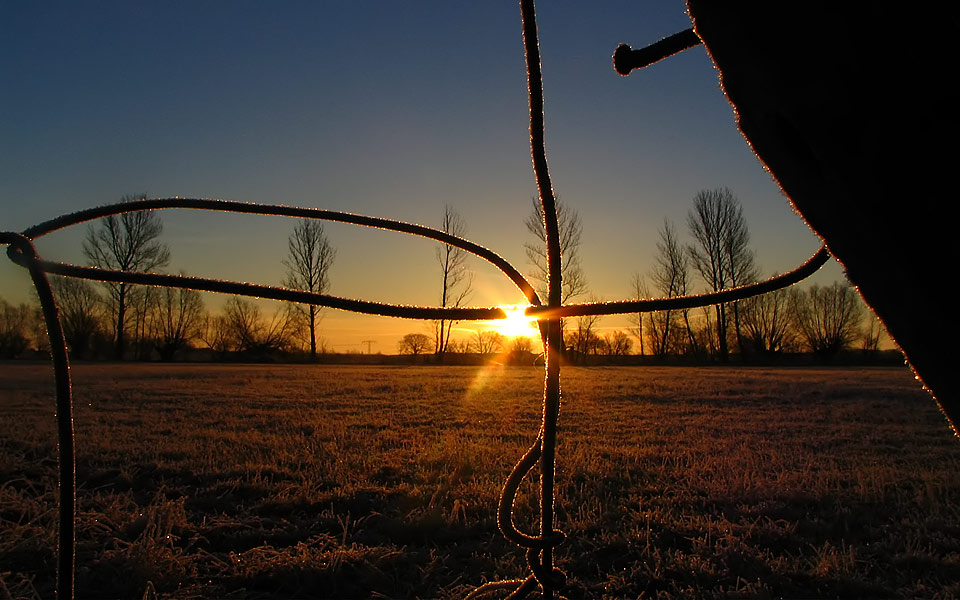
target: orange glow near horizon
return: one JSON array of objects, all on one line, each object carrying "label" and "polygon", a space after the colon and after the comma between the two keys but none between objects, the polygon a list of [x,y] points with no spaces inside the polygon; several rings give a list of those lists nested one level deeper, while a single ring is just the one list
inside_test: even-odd
[{"label": "orange glow near horizon", "polygon": [[537,338],[539,334],[537,327],[537,322],[535,318],[526,316],[525,311],[529,305],[501,305],[499,308],[503,309],[507,316],[503,319],[490,321],[491,328],[507,338],[526,337]]}]

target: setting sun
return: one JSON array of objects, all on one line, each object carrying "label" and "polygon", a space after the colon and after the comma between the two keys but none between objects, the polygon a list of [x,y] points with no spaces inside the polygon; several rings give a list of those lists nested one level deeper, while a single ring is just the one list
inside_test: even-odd
[{"label": "setting sun", "polygon": [[525,311],[528,305],[505,305],[500,307],[507,315],[505,319],[501,319],[490,322],[494,329],[502,335],[506,337],[536,337],[538,334],[535,318],[526,316]]}]

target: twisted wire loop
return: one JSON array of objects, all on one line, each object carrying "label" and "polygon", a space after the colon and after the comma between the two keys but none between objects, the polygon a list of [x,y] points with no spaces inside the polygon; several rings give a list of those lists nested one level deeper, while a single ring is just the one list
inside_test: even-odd
[{"label": "twisted wire loop", "polygon": [[[525,57],[527,64],[531,155],[540,197],[547,242],[548,294],[546,306],[520,271],[496,253],[473,242],[430,227],[388,219],[320,209],[207,199],[161,198],[106,205],[64,215],[29,228],[20,233],[0,231],[0,244],[8,244],[7,255],[13,262],[28,269],[41,303],[49,337],[56,387],[59,505],[57,596],[62,599],[73,598],[75,541],[75,464],[71,387],[67,347],[56,301],[46,273],[93,280],[190,289],[302,303],[367,314],[416,319],[489,320],[506,318],[506,312],[500,307],[421,307],[360,300],[271,286],[187,276],[102,269],[44,260],[38,256],[32,240],[64,228],[103,217],[130,212],[175,208],[317,219],[389,230],[432,239],[467,251],[495,266],[514,283],[529,303],[526,314],[537,319],[546,354],[542,420],[536,439],[512,469],[503,486],[497,510],[497,524],[506,539],[524,549],[531,574],[525,578],[490,582],[475,588],[466,598],[474,598],[513,588],[507,599],[524,598],[539,587],[544,598],[551,598],[565,586],[565,574],[554,566],[554,549],[565,540],[565,533],[554,528],[554,487],[557,426],[560,404],[561,317],[638,313],[703,306],[739,300],[787,287],[809,276],[828,260],[829,254],[825,246],[794,270],[762,282],[703,295],[563,305],[560,300],[561,262],[556,204],[547,167],[544,138],[543,94],[534,0],[520,0]],[[520,532],[513,519],[514,507],[521,483],[540,464],[540,513],[539,534]],[[626,54],[631,61],[649,64],[693,45],[688,31],[656,43],[638,60],[634,54]]]}]

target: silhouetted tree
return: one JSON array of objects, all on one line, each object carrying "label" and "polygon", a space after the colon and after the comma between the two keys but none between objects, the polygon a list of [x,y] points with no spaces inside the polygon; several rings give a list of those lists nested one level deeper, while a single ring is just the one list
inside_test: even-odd
[{"label": "silhouetted tree", "polygon": [[[583,274],[583,269],[580,265],[580,238],[583,234],[583,226],[580,221],[580,216],[576,211],[557,199],[557,219],[560,229],[560,254],[563,258],[561,277],[561,286],[560,301],[564,303],[587,292],[587,281]],[[529,274],[542,301],[547,302],[547,289],[549,272],[547,268],[547,235],[543,219],[543,210],[535,197],[532,208],[524,223],[528,231],[537,239],[523,245],[528,261],[533,269]]]},{"label": "silhouetted tree", "polygon": [[789,290],[785,288],[740,301],[740,309],[744,340],[754,353],[769,355],[782,352],[794,346],[795,335],[791,322],[789,306]]},{"label": "silhouetted tree", "polygon": [[601,338],[602,343],[599,349],[599,353],[611,357],[624,356],[630,354],[632,347],[632,341],[627,333],[623,331],[618,330],[606,335]]},{"label": "silhouetted tree", "polygon": [[[556,203],[561,259],[561,303],[565,303],[587,292],[586,279],[580,262],[579,249],[582,233],[582,224],[578,212],[562,202],[558,198]],[[537,198],[532,198],[532,210],[525,221],[526,228],[535,238],[534,242],[525,243],[524,248],[532,270],[528,273],[541,300],[546,303],[548,299],[548,287],[549,273],[546,252],[546,232],[542,208]],[[565,320],[561,319],[561,332],[564,332]],[[566,348],[565,343],[560,346]]]},{"label": "silhouetted tree", "polygon": [[815,284],[806,290],[792,289],[790,297],[792,319],[802,339],[810,351],[827,360],[848,346],[858,338],[860,321],[863,314],[863,305],[858,294],[849,285],[835,281],[832,285],[824,287]]},{"label": "silhouetted tree", "polygon": [[503,336],[499,332],[493,331],[483,331],[477,330],[471,342],[471,346],[476,353],[482,355],[489,355],[497,352],[502,348],[503,342]]},{"label": "silhouetted tree", "polygon": [[131,291],[128,312],[132,317],[133,333],[132,345],[135,356],[140,360],[149,360],[154,347],[151,328],[157,306],[158,297],[163,288],[139,286]]},{"label": "silhouetted tree", "polygon": [[[660,240],[656,243],[657,253],[651,275],[657,294],[662,297],[675,297],[688,294],[689,279],[688,259],[671,223],[666,219],[660,231]],[[649,313],[648,323],[652,339],[652,352],[661,358],[673,353],[680,354],[686,345],[692,352],[697,347],[689,319],[689,309],[682,309],[678,311],[670,310]],[[686,335],[678,335],[677,326],[683,327]],[[675,316],[681,317],[683,323],[676,323],[671,319]]]},{"label": "silhouetted tree", "polygon": [[[463,304],[472,292],[473,274],[467,266],[467,253],[460,248],[446,244],[442,244],[436,248],[436,257],[441,269],[441,286],[440,307],[457,307]],[[439,361],[447,351],[454,321],[440,320],[435,323],[434,350]],[[444,210],[441,228],[443,232],[462,238],[466,232],[466,226],[460,215],[448,204]]]},{"label": "silhouetted tree", "polygon": [[403,336],[398,343],[398,351],[402,354],[419,355],[431,351],[432,347],[432,340],[426,334],[420,333],[410,333]]},{"label": "silhouetted tree", "polygon": [[[170,254],[165,244],[158,241],[163,229],[161,218],[154,211],[137,211],[104,217],[97,227],[90,225],[83,243],[83,252],[90,265],[101,268],[129,271],[150,271],[165,266],[169,261]],[[132,285],[127,283],[108,283],[103,284],[108,292],[109,300],[108,304],[113,316],[115,357],[122,360],[124,356],[127,313],[131,294],[136,294]],[[130,202],[139,198],[132,196],[124,196],[121,201]],[[146,198],[141,194],[140,199]]]},{"label": "silhouetted tree", "polygon": [[191,341],[202,337],[205,324],[205,316],[201,293],[195,290],[175,288],[159,288],[154,295],[151,327],[153,344],[163,361],[172,361],[176,354],[188,346]]},{"label": "silhouetted tree", "polygon": [[[582,233],[582,225],[578,212],[558,200],[557,207],[562,263],[561,280],[561,302],[565,303],[587,292],[586,280],[580,263],[579,250]],[[532,209],[525,222],[526,229],[535,237],[535,242],[529,242],[524,245],[526,254],[532,270],[528,275],[534,281],[537,292],[543,302],[547,302],[548,274],[546,251],[546,232],[542,208],[536,197],[532,201]]]},{"label": "silhouetted tree", "polygon": [[861,350],[868,354],[877,352],[879,349],[879,344],[881,336],[884,331],[884,327],[879,318],[869,313],[866,317],[866,322],[861,331],[860,337],[861,341]]},{"label": "silhouetted tree", "polygon": [[102,301],[94,286],[85,280],[54,275],[49,279],[58,304],[64,334],[71,356],[75,358],[88,358],[102,330]]},{"label": "silhouetted tree", "polygon": [[204,318],[201,333],[201,339],[216,356],[220,360],[224,360],[233,348],[228,321],[224,315],[214,315],[206,314]]},{"label": "silhouetted tree", "polygon": [[34,343],[35,349],[39,352],[49,352],[50,348],[49,338],[47,333],[46,324],[42,308],[36,303],[31,306],[31,317],[29,322],[30,328],[30,335]]},{"label": "silhouetted tree", "polygon": [[[646,313],[632,313],[628,317],[632,325],[631,332],[638,340],[640,345],[639,352],[641,356],[645,355],[645,329],[644,324],[646,320]],[[634,273],[631,283],[633,298],[637,300],[650,298],[649,290],[644,278],[638,273]]]},{"label": "silhouetted tree", "polygon": [[[694,197],[694,206],[688,214],[688,227],[694,243],[688,247],[688,253],[694,266],[712,292],[750,282],[756,275],[753,254],[749,247],[749,233],[739,202],[729,189],[700,190]],[[722,362],[729,359],[727,305],[718,303],[715,307],[718,356]],[[741,339],[738,308],[734,307],[735,324],[738,340]]]},{"label": "silhouetted tree", "polygon": [[259,307],[249,300],[234,296],[227,303],[224,310],[224,323],[227,337],[233,350],[259,356],[265,356],[286,350],[290,346],[291,326],[285,310],[277,310],[268,322]]},{"label": "silhouetted tree", "polygon": [[13,305],[0,298],[0,358],[14,358],[26,351],[29,347],[30,340],[29,335],[32,312],[28,304]]},{"label": "silhouetted tree", "polygon": [[533,364],[535,357],[533,352],[534,346],[533,340],[529,337],[525,336],[513,336],[509,341],[507,351],[507,361],[511,364]]},{"label": "silhouetted tree", "polygon": [[568,355],[574,360],[578,359],[582,361],[588,356],[593,354],[597,354],[601,345],[601,340],[595,332],[595,327],[601,317],[594,315],[585,316],[577,317],[576,322],[576,327],[571,329],[565,337],[568,344]]},{"label": "silhouetted tree", "polygon": [[[295,227],[294,231],[288,239],[288,258],[283,261],[288,271],[282,285],[290,288],[317,293],[325,293],[329,286],[329,271],[335,258],[336,252],[324,234],[322,223],[311,219],[302,219]],[[311,360],[315,360],[317,355],[317,335],[316,328],[320,307],[313,305],[304,305],[294,304],[291,309],[301,323],[305,323],[309,332],[309,343]]]},{"label": "silhouetted tree", "polygon": [[446,352],[452,354],[464,354],[470,352],[470,342],[465,339],[449,339],[447,345]]}]

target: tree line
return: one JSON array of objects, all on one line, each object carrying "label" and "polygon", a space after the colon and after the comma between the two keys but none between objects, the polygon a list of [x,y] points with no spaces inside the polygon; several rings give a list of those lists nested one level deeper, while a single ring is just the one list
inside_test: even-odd
[{"label": "tree line", "polygon": [[[234,356],[261,358],[298,354],[314,360],[329,350],[319,332],[320,307],[287,303],[272,315],[266,315],[254,301],[232,296],[218,313],[208,311],[198,291],[81,280],[51,275],[71,356],[82,359],[174,360],[199,347],[219,361]],[[601,317],[593,316],[563,320],[565,355],[573,363],[593,356],[618,357],[636,354],[664,359],[673,358],[726,362],[735,354],[744,360],[765,359],[781,354],[808,352],[828,361],[839,352],[856,346],[867,351],[877,351],[882,328],[849,285],[837,281],[829,286],[798,286],[733,303],[632,315],[630,328],[599,334]],[[697,192],[687,216],[688,242],[682,241],[675,225],[666,219],[660,229],[653,266],[646,275],[635,274],[630,285],[635,298],[673,297],[740,286],[757,281],[760,273],[742,208],[732,191],[722,188]],[[88,228],[81,250],[89,265],[107,269],[161,272],[170,262],[170,249],[160,240],[163,224],[155,211],[139,211],[106,217]],[[525,360],[539,344],[526,337],[507,338],[494,331],[478,331],[454,337],[454,321],[438,320],[422,332],[407,333],[396,345],[399,354],[432,356],[439,363],[449,354],[504,355]],[[318,220],[298,220],[289,239],[282,286],[324,294],[329,288],[330,272],[336,253]],[[37,303],[13,306],[0,298],[0,357],[9,358],[47,349],[45,330]],[[562,302],[579,301],[590,290],[578,256],[583,227],[578,212],[560,201],[558,207],[563,265]],[[435,250],[440,282],[438,298],[440,307],[465,306],[473,292],[473,276],[464,250],[442,243]],[[547,277],[544,223],[539,204],[534,199],[525,225],[532,239],[523,246],[528,260],[528,276],[542,298],[546,298]],[[457,237],[466,236],[466,222],[452,207],[445,206],[439,229]]]},{"label": "tree line", "polygon": [[[727,363],[735,355],[741,360],[768,360],[778,355],[810,352],[826,363],[842,351],[855,348],[868,352],[878,351],[882,327],[847,282],[835,282],[830,285],[795,286],[753,298],[696,309],[682,309],[632,315],[630,328],[599,334],[600,316],[587,316],[562,321],[565,355],[570,362],[585,361],[591,357],[617,357],[636,354],[664,359],[679,358]],[[686,219],[689,241],[683,243],[674,224],[666,219],[660,229],[653,266],[646,275],[635,274],[630,285],[634,298],[674,297],[738,287],[759,281],[760,273],[741,203],[728,188],[698,191]],[[440,361],[446,353],[515,353],[515,345],[530,346],[532,342],[497,339],[492,350],[472,334],[458,340],[450,338],[451,323],[439,322],[433,337],[419,333],[408,334],[397,344],[400,354],[421,355],[433,352]],[[582,223],[578,212],[560,201],[557,207],[563,264],[561,302],[580,301],[590,291],[579,257]],[[532,238],[524,246],[529,268],[527,274],[541,298],[547,298],[546,234],[540,204],[534,199],[525,224]],[[457,305],[469,296],[470,282],[461,250],[446,245],[441,260],[443,279],[442,306]],[[458,215],[447,206],[443,230],[462,236],[466,228]],[[457,295],[450,290],[459,285]]]},{"label": "tree line", "polygon": [[[196,348],[204,348],[219,360],[235,354],[263,357],[295,352],[315,358],[323,349],[318,329],[318,307],[287,303],[270,318],[253,302],[237,296],[229,298],[221,312],[215,315],[205,308],[202,294],[196,290],[144,286],[109,282],[93,283],[86,280],[50,275],[70,356],[77,359],[152,360],[173,360]],[[164,226],[156,211],[140,211],[108,216],[87,228],[81,251],[89,266],[112,270],[162,272],[170,263],[170,250],[160,239]],[[329,272],[336,254],[319,221],[299,220],[288,240],[288,255],[281,262],[285,269],[283,286],[322,294],[329,287]],[[42,353],[48,351],[45,327],[37,302],[14,306],[0,298],[0,357],[13,358],[34,350]],[[124,202],[146,197],[124,196]]]},{"label": "tree line", "polygon": [[[662,357],[683,356],[727,362],[734,353],[746,360],[786,353],[810,352],[827,361],[840,352],[857,346],[866,351],[878,350],[881,328],[879,322],[865,306],[854,289],[845,282],[835,282],[830,285],[795,286],[740,301],[696,309],[680,309],[633,315],[633,330],[642,346],[641,353]],[[635,297],[675,297],[703,291],[710,292],[746,285],[760,280],[760,272],[755,255],[749,244],[750,236],[740,203],[730,190],[721,188],[697,192],[687,216],[688,243],[682,243],[673,224],[666,219],[660,229],[654,264],[647,276],[634,274],[632,285]],[[698,279],[704,286],[699,289],[693,284]]]}]

